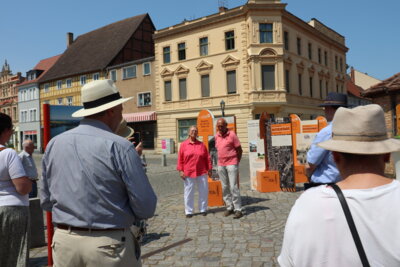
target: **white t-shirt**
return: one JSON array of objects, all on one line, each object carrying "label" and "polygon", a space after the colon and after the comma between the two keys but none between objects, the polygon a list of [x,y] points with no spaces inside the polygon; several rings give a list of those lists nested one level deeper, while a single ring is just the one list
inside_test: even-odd
[{"label": "white t-shirt", "polygon": [[[0,206],[29,206],[29,195],[20,195],[16,190],[11,180],[12,179],[18,178],[26,176],[23,166],[19,157],[17,153],[12,149],[5,149],[0,152]],[[4,147],[1,144],[0,147]]]},{"label": "white t-shirt", "polygon": [[[293,207],[287,220],[281,254],[278,258],[279,264],[284,267],[289,266],[320,267],[324,266],[333,267],[348,267],[362,266],[361,261],[340,203],[332,187],[320,186],[308,190],[301,195]],[[382,266],[389,267],[400,266],[400,183],[394,179],[390,184],[368,189],[362,189],[342,190],[351,211],[355,224],[368,259],[371,266]]]}]

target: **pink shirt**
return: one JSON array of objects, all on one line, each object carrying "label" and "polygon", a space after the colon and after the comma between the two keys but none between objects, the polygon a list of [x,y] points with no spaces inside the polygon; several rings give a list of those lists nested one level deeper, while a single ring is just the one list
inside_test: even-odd
[{"label": "pink shirt", "polygon": [[211,164],[210,156],[204,144],[197,140],[193,143],[190,142],[190,139],[186,139],[180,146],[178,157],[177,170],[183,171],[186,177],[195,178],[201,175],[207,174],[206,173],[213,168]]},{"label": "pink shirt", "polygon": [[234,132],[228,130],[227,133],[222,136],[219,132],[215,135],[215,145],[217,149],[218,153],[218,165],[220,166],[237,165],[238,163],[238,155],[236,149],[241,146],[240,142],[238,138]]}]

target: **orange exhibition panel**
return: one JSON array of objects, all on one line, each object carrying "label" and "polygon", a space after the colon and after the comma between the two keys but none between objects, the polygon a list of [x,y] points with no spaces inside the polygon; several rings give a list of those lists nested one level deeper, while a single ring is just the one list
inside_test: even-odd
[{"label": "orange exhibition panel", "polygon": [[257,180],[257,191],[264,193],[269,192],[276,192],[281,191],[280,184],[280,180],[279,171],[258,171],[256,172]]},{"label": "orange exhibition panel", "polygon": [[224,206],[224,204],[222,196],[222,186],[220,181],[215,181],[209,178],[208,181],[208,188],[209,192],[208,197],[208,205],[209,207],[220,206]]}]

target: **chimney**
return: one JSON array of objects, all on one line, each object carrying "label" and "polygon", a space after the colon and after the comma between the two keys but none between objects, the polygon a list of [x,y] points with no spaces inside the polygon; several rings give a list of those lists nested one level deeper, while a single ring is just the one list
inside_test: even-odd
[{"label": "chimney", "polygon": [[225,12],[229,9],[227,7],[223,6],[219,6],[219,12],[222,13],[220,12]]},{"label": "chimney", "polygon": [[67,34],[67,47],[69,47],[73,42],[73,33],[69,32]]},{"label": "chimney", "polygon": [[354,69],[355,68],[351,67],[350,78],[351,76],[351,80],[354,84],[355,82],[355,78]]}]

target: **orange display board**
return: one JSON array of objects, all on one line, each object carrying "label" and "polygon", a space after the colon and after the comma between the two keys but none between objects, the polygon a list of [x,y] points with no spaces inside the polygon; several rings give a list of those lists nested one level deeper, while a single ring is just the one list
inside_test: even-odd
[{"label": "orange display board", "polygon": [[260,192],[264,193],[269,192],[276,192],[281,191],[280,184],[280,180],[279,171],[271,171],[265,170],[267,171],[258,171],[256,172],[257,180],[257,191]]},{"label": "orange display board", "polygon": [[208,181],[208,187],[209,191],[208,198],[208,206],[210,207],[219,206],[223,206],[224,204],[222,196],[223,196],[222,191],[222,186],[220,181],[215,181],[209,178]]},{"label": "orange display board", "polygon": [[285,123],[287,124],[272,124],[271,127],[271,135],[275,136],[278,135],[291,135],[292,133],[291,128],[291,124],[289,123]]}]

